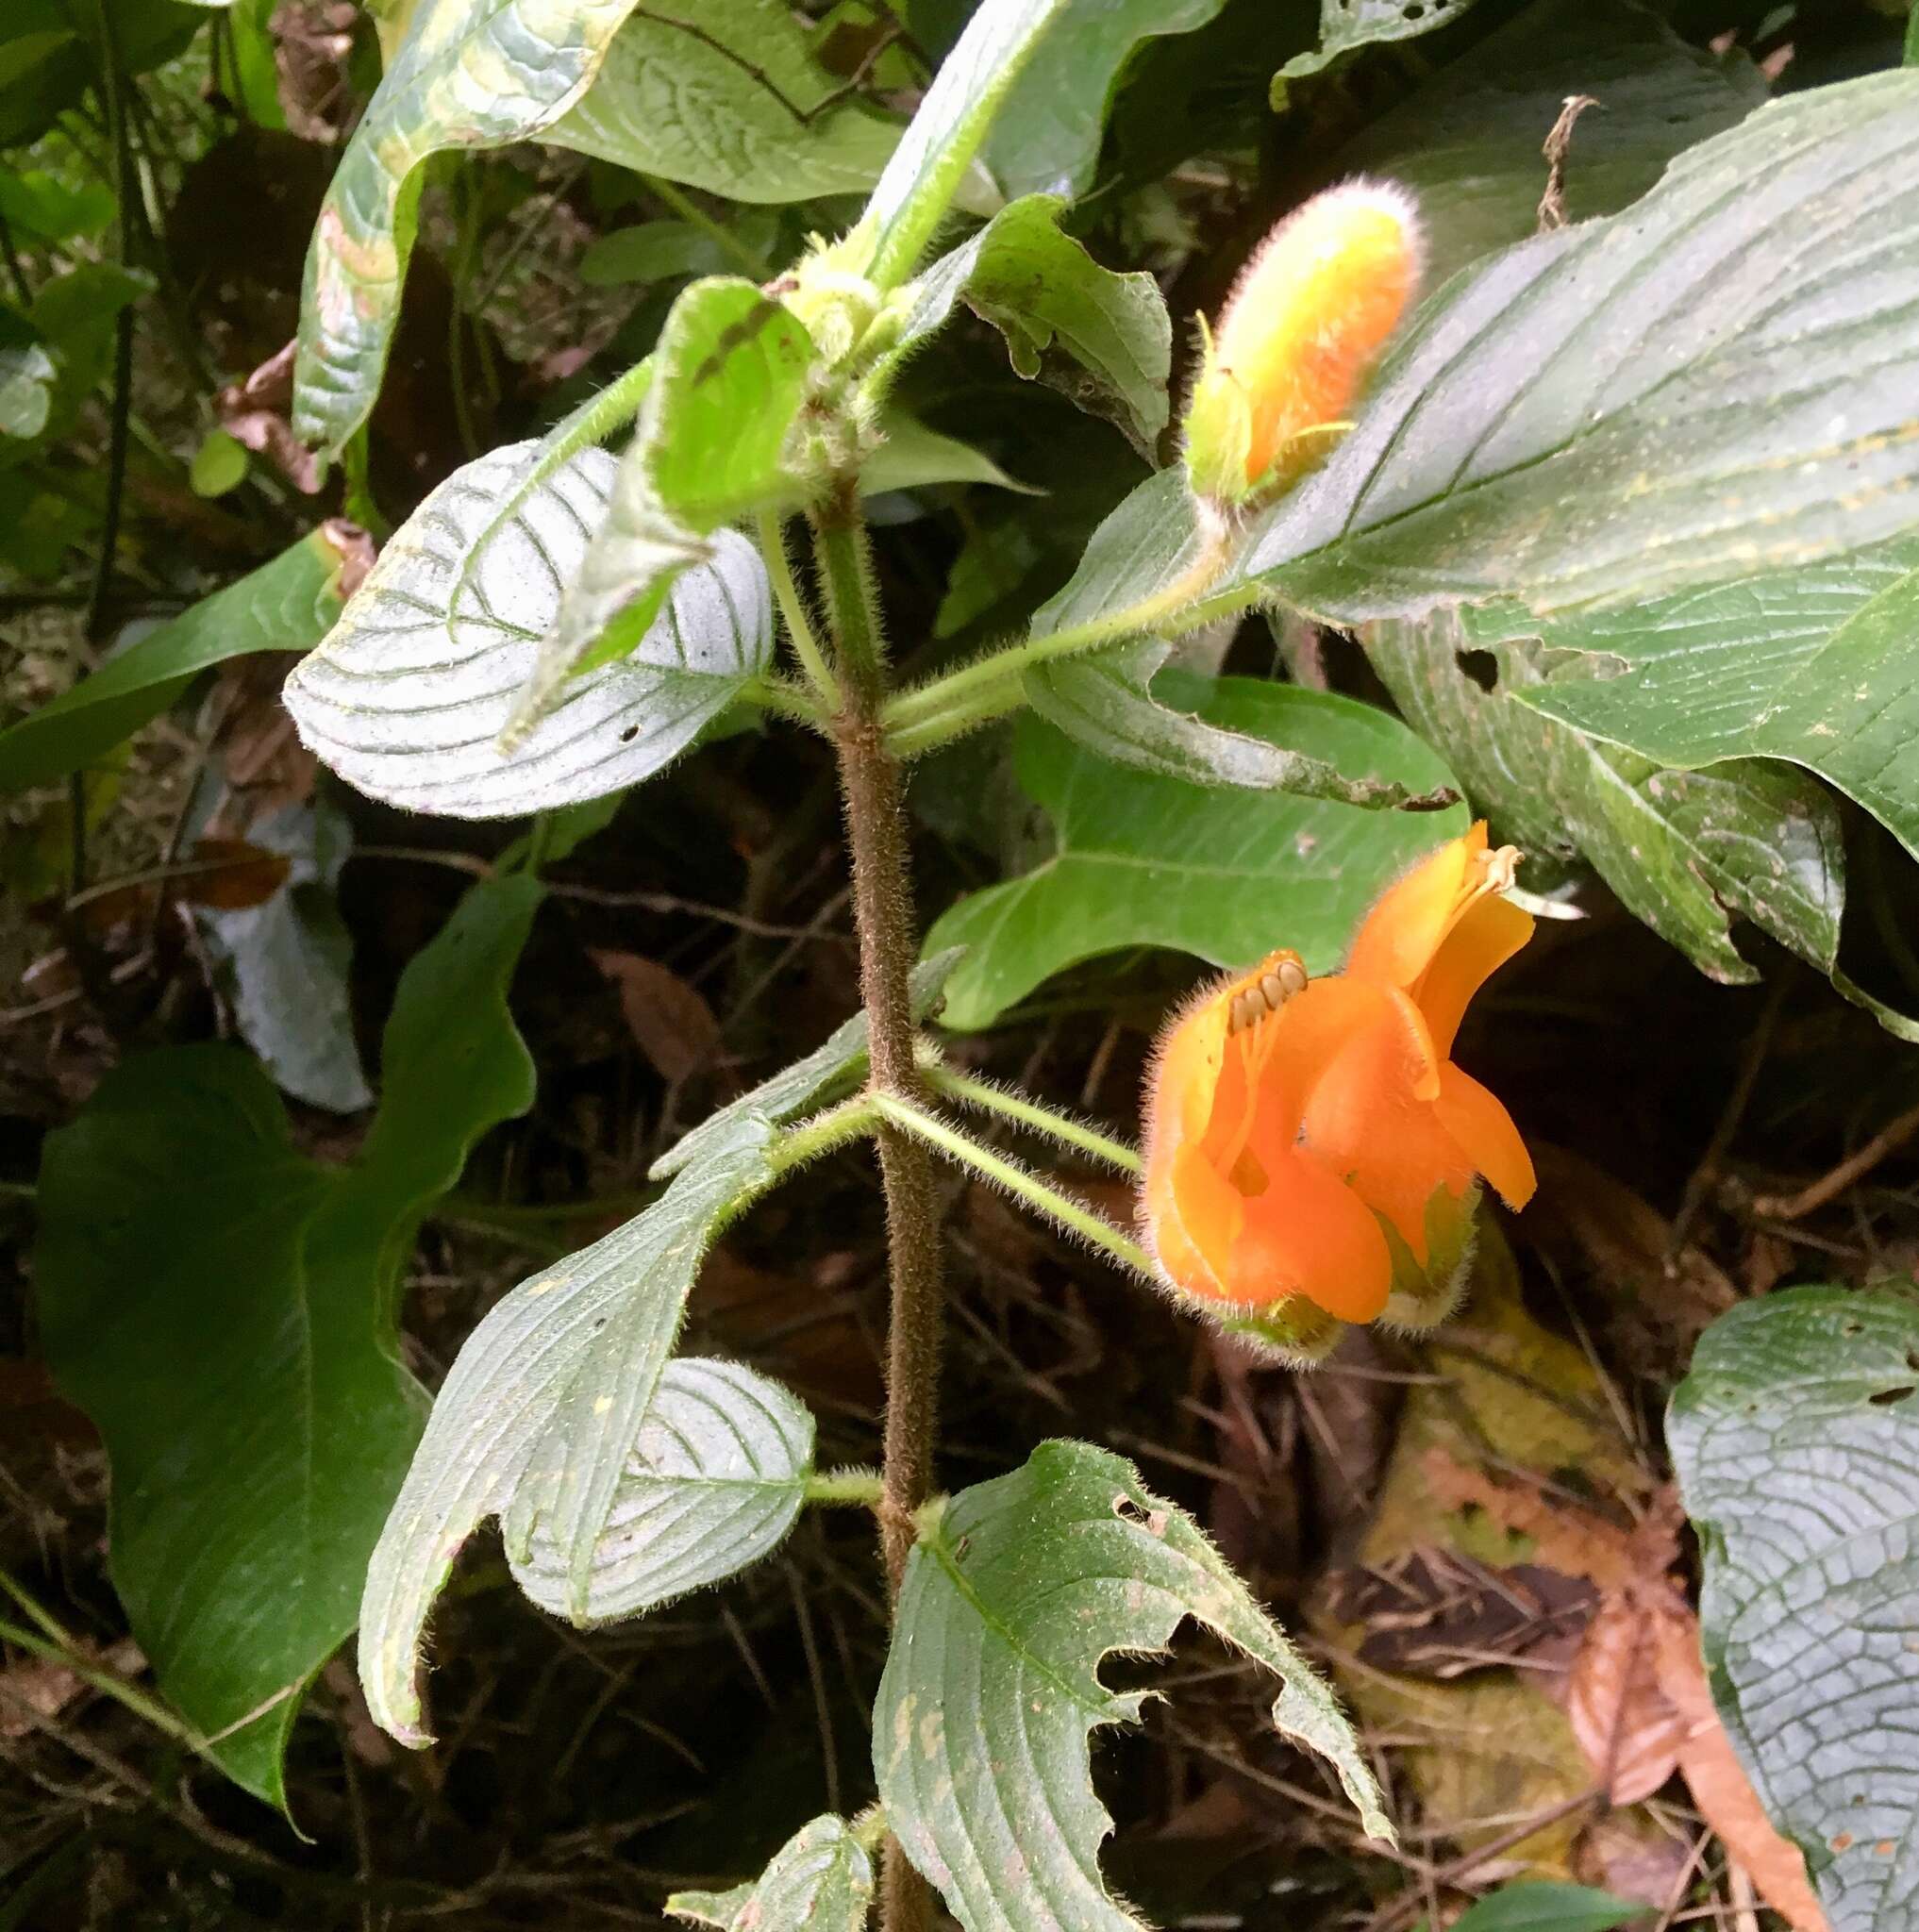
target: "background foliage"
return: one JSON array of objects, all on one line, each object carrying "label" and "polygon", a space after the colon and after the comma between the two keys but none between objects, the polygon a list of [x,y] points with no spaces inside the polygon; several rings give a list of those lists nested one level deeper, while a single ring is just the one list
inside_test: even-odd
[{"label": "background foliage", "polygon": [[[1771,1827],[1729,1797],[1736,1757],[1844,1932],[1911,1926],[1911,1297],[1910,1162],[1918,763],[1911,750],[1919,107],[1900,7],[1863,0],[1194,0],[1031,6],[953,58],[964,0],[713,0],[693,19],[641,2],[18,0],[0,27],[0,887],[7,896],[0,1217],[26,1280],[0,1338],[2,1923],[67,1925],[616,1923],[857,1926],[873,1888],[873,1789],[968,1925],[1015,1924],[1035,1884],[1076,1924],[1339,1922],[1395,1932],[1471,1897],[1470,1932],[1780,1906]],[[1461,1040],[1541,1150],[1541,1202],[1483,1251],[1461,1324],[1422,1341],[1361,1335],[1314,1381],[1254,1366],[963,1179],[943,1198],[956,1276],[947,1505],[915,1554],[904,1647],[883,1655],[865,1525],[801,1506],[830,1467],[874,1456],[883,1263],[868,1171],[834,1151],[776,1195],[795,1117],[851,1090],[864,1063],[828,754],[780,725],[778,582],[746,532],[788,505],[834,322],[761,289],[871,198],[876,282],[911,286],[879,368],[866,503],[909,677],[1023,634],[1041,647],[910,784],[927,963],[951,1058],[1128,1131],[1152,1029],[1201,970],[1291,943],[1320,972],[1384,882],[1476,813],[1522,844],[1547,931]],[[1206,542],[1170,470],[1194,329],[1276,215],[1360,168],[1411,186],[1431,226],[1428,298],[1327,465],[1253,525],[1204,627],[1047,660],[1044,645],[1175,581]],[[926,1718],[974,1699],[996,1727],[997,1812]],[[996,1595],[997,1562],[1087,1596],[1072,1645]],[[1339,1680],[1368,1750],[1301,1695],[1264,1601]],[[414,1664],[440,1590],[435,1757],[402,1758],[367,1719],[424,1736]],[[1156,1684],[1102,1655],[1158,1647],[1190,1624]],[[1695,1612],[1674,1535],[1674,1485],[1699,1541]],[[363,1683],[340,1660],[372,1559]],[[1068,1160],[1075,1190],[1125,1220],[1123,1191]],[[1382,1844],[1377,1771],[1406,1846]],[[1596,104],[1541,152],[1570,96]]]}]

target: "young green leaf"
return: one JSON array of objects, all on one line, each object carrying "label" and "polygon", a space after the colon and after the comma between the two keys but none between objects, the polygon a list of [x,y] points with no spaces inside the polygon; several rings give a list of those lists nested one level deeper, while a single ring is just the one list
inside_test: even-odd
[{"label": "young green leaf", "polygon": [[1282,101],[1281,87],[1285,81],[1314,75],[1342,56],[1366,44],[1409,40],[1439,28],[1464,15],[1475,0],[1321,0],[1320,43],[1316,50],[1291,58],[1276,77],[1276,105]]},{"label": "young green leaf", "polygon": [[1000,192],[1010,199],[1034,192],[1082,194],[1093,183],[1110,111],[1122,76],[1141,56],[1143,42],[1162,36],[1183,34],[1206,25],[1219,15],[1226,0],[1106,0],[1091,5],[1069,5],[1026,65],[987,133],[978,159]]},{"label": "young green leaf", "polygon": [[745,203],[787,203],[828,195],[864,193],[877,180],[900,136],[901,123],[857,96],[827,104],[843,85],[815,62],[795,15],[759,0],[703,0],[693,14],[642,7],[614,40],[597,77],[577,103],[545,131],[545,140],[647,175],[667,178]]},{"label": "young green leaf", "polygon": [[1203,703],[1208,684],[1176,672],[1166,675],[1162,696],[1154,695],[1155,678],[1175,647],[1165,641],[1142,638],[1035,668],[1025,675],[1024,689],[1033,709],[1076,743],[1109,761],[1193,784],[1226,786],[1258,791],[1279,791],[1374,809],[1411,806],[1434,809],[1458,801],[1449,789],[1414,795],[1404,784],[1345,775],[1327,761],[1243,732],[1223,729],[1178,707],[1178,699]]},{"label": "young green leaf", "polygon": [[1908,1924],[1913,1882],[1911,1821],[1919,1807],[1919,1683],[1911,1665],[1919,1641],[1919,1298],[1904,1284],[1861,1291],[1827,1286],[1797,1288],[1738,1306],[1709,1327],[1668,1409],[1667,1437],[1686,1508],[1699,1532],[1704,1570],[1700,1609],[1704,1651],[1717,1710],[1773,1823],[1806,1852],[1808,1871],[1833,1926],[1892,1932]]},{"label": "young green leaf", "polygon": [[1167,422],[1172,328],[1158,285],[1150,275],[1107,271],[1057,225],[1066,203],[1056,195],[1029,195],[1005,208],[964,244],[933,263],[912,288],[913,300],[888,362],[895,363],[923,343],[962,302],[1005,335],[1013,367],[1023,377],[1045,379],[1089,411],[1113,418],[1150,457]]},{"label": "young green leaf", "polygon": [[[969,951],[950,980],[943,1024],[962,1029],[988,1025],[1051,974],[1088,958],[1139,944],[1162,944],[1193,953],[1218,965],[1241,965],[1281,944],[1298,949],[1313,974],[1333,969],[1370,901],[1420,854],[1466,827],[1464,808],[1417,814],[1373,811],[1280,792],[1257,795],[1124,769],[1088,752],[1036,717],[1018,723],[1014,763],[1022,788],[1052,816],[1059,849],[1031,872],[962,899],[932,926],[926,948],[964,945]],[[1202,723],[1360,778],[1430,791],[1451,783],[1446,768],[1410,731],[1382,711],[1340,696],[1242,678],[1182,682],[1168,676],[1164,687]]]},{"label": "young green leaf", "polygon": [[635,0],[498,0],[479,8],[463,0],[417,0],[405,16],[405,33],[333,175],[307,257],[292,416],[294,435],[329,456],[337,455],[372,409],[388,354],[418,219],[421,164],[439,150],[492,148],[526,139],[558,120],[589,85]]},{"label": "young green leaf", "polygon": [[170,706],[197,673],[232,658],[263,651],[309,649],[327,633],[345,603],[342,576],[349,567],[357,576],[371,554],[366,539],[353,525],[334,519],[320,525],[272,561],[202,601],[116,655],[96,672],[0,733],[0,793],[54,782],[102,757]]},{"label": "young green leaf", "polygon": [[1590,1887],[1555,1881],[1537,1880],[1506,1885],[1476,1901],[1453,1924],[1452,1932],[1608,1932],[1651,1914],[1648,1906]]},{"label": "young green leaf", "polygon": [[761,1116],[738,1113],[651,1207],[612,1233],[515,1288],[476,1327],[454,1362],[367,1568],[360,1614],[359,1674],[375,1721],[409,1746],[426,1743],[417,1674],[426,1619],[462,1543],[487,1517],[500,1517],[509,1558],[522,1566],[531,1561],[537,1537],[545,1539],[564,1615],[590,1617],[596,1550],[613,1511],[631,1447],[656,1394],[700,1260],[725,1223],[771,1180],[772,1124]]},{"label": "young green leaf", "polygon": [[576,681],[509,756],[497,742],[606,508],[616,465],[606,453],[587,449],[549,475],[501,525],[496,510],[540,459],[538,443],[510,445],[464,467],[432,491],[392,541],[331,634],[288,678],[284,697],[304,740],[332,770],[368,794],[400,806],[459,817],[509,816],[573,804],[627,786],[663,767],[743,693],[772,659],[772,593],[754,546],[728,530],[710,541],[711,560],[687,575],[631,656]]},{"label": "young green leaf", "polygon": [[37,1278],[45,1353],[60,1385],[100,1427],[113,1469],[112,1574],[131,1624],[163,1690],[200,1731],[227,1774],[268,1802],[285,1804],[280,1759],[307,1684],[350,1630],[366,1561],[420,1431],[424,1396],[399,1361],[396,1285],[421,1218],[458,1176],[477,1135],[531,1104],[533,1067],[506,1011],[506,990],[542,892],[524,875],[475,887],[444,931],[408,966],[385,1037],[383,1105],[359,1161],[345,1169],[321,1167],[296,1152],[278,1096],[254,1062],[229,1046],[171,1047],[128,1059],[108,1075],[72,1124],[48,1136],[42,1170]]},{"label": "young green leaf", "polygon": [[1333,158],[1333,173],[1384,175],[1414,192],[1426,241],[1426,286],[1436,289],[1469,262],[1534,235],[1548,176],[1541,146],[1570,95],[1591,95],[1601,104],[1577,120],[1564,174],[1563,215],[1572,222],[1611,213],[1655,187],[1665,165],[1684,149],[1734,125],[1769,97],[1763,78],[1743,51],[1714,57],[1690,44],[1633,0],[1550,0],[1531,7],[1443,66],[1401,104],[1371,124]]},{"label": "young green leaf", "polygon": [[1797,571],[1776,573],[1535,626],[1553,665],[1548,679],[1520,685],[1518,699],[1549,717],[1670,765],[1709,768],[1749,756],[1789,759],[1820,775],[1879,818],[1911,851],[1919,856],[1919,661],[1911,646],[1919,625],[1919,539],[1908,539]]},{"label": "young green leaf", "polygon": [[859,488],[862,494],[920,489],[946,483],[968,483],[1028,493],[1037,493],[1006,474],[989,456],[972,445],[933,429],[915,418],[893,411],[885,420],[883,441],[860,467]]},{"label": "young green leaf", "polygon": [[1188,1615],[1284,1680],[1272,1718],[1279,1732],[1331,1762],[1367,1834],[1390,1842],[1393,1835],[1361,1746],[1332,1696],[1184,1512],[1145,1489],[1129,1462],[1084,1442],[1043,1442],[1022,1468],[926,1509],[906,1574],[874,1715],[874,1770],[890,1825],[913,1864],[937,1887],[966,1932],[1138,1932],[1142,1924],[1107,1891],[1096,1855],[1112,1824],[1092,1788],[1089,1745],[1095,1727],[1136,1721],[1146,1693],[1111,1691],[1099,1680],[1098,1665],[1110,1652],[1160,1653]]},{"label": "young green leaf", "polygon": [[[822,1045],[709,1116],[653,1162],[648,1178],[668,1179],[690,1165],[717,1158],[743,1119],[758,1118],[780,1124],[810,1107],[836,1098],[866,1075],[868,1050],[868,1023],[863,1009],[840,1025]],[[913,967],[909,986],[911,1008],[916,1021],[935,1010],[961,954],[956,949],[931,953]]]},{"label": "young green leaf", "polygon": [[[783,1541],[803,1506],[813,1461],[814,1424],[810,1413],[782,1387],[739,1365],[682,1357],[664,1365],[620,1477],[608,1519],[595,1542],[585,1609],[575,1620],[589,1625],[630,1617],[746,1568]],[[571,1614],[567,1567],[552,1537],[537,1526],[525,1557],[510,1560],[514,1577],[529,1599],[558,1616]]]},{"label": "young green leaf", "polygon": [[618,465],[605,511],[575,570],[564,575],[559,605],[505,727],[503,744],[524,745],[576,674],[627,657],[649,634],[679,573],[716,553],[706,536],[726,522],[793,493],[788,443],[806,391],[812,346],[798,318],[743,279],[712,278],[691,285],[675,303],[651,360],[652,372],[631,443]]},{"label": "young green leaf", "polygon": [[871,1854],[843,1819],[830,1813],[809,1822],[775,1857],[759,1877],[723,1893],[696,1890],[675,1892],[665,1901],[668,1913],[726,1932],[862,1932],[876,1890]]},{"label": "young green leaf", "polygon": [[1236,582],[1340,622],[1421,615],[1442,605],[1511,594],[1544,614],[1811,562],[1891,539],[1919,521],[1919,437],[1911,433],[1913,326],[1919,319],[1919,201],[1904,186],[1919,137],[1919,73],[1894,71],[1789,96],[1677,158],[1656,190],[1621,214],[1543,236],[1496,257],[1427,305],[1327,465],[1251,526]]},{"label": "young green leaf", "polygon": [[954,200],[1012,85],[1045,37],[1067,14],[1071,0],[981,0],[941,68],[876,186],[859,225],[871,238],[866,274],[881,291],[894,288],[908,278]]},{"label": "young green leaf", "polygon": [[1730,920],[1743,916],[1807,960],[1900,1037],[1919,1036],[1919,1025],[1863,995],[1836,966],[1845,886],[1844,842],[1837,812],[1823,791],[1798,774],[1752,758],[1731,759],[1697,773],[1669,770],[1562,725],[1520,700],[1541,676],[1529,642],[1510,640],[1510,613],[1497,609],[1439,612],[1422,623],[1379,623],[1361,631],[1369,657],[1407,720],[1453,764],[1473,801],[1535,860],[1590,863],[1629,909],[1716,979],[1738,984],[1759,976],[1730,941]]}]

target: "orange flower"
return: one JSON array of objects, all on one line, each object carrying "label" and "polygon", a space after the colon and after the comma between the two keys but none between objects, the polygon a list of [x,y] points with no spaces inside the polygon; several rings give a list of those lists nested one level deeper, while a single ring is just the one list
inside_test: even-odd
[{"label": "orange flower", "polygon": [[1411,198],[1392,184],[1358,178],[1315,195],[1279,224],[1250,260],[1204,345],[1203,362],[1185,418],[1190,479],[1201,495],[1227,504],[1284,488],[1326,453],[1416,291],[1422,268],[1422,237]]},{"label": "orange flower", "polygon": [[1432,853],[1385,892],[1361,924],[1343,972],[1310,982],[1297,955],[1285,950],[1207,989],[1169,1023],[1159,1046],[1147,1093],[1141,1216],[1145,1240],[1168,1283],[1246,1329],[1295,1353],[1324,1352],[1343,1322],[1368,1323],[1387,1310],[1415,1325],[1442,1318],[1452,1305],[1467,1258],[1481,1174],[1513,1208],[1525,1205],[1535,1186],[1531,1161],[1503,1104],[1449,1058],[1458,1027],[1474,992],[1531,937],[1532,917],[1501,896],[1513,883],[1516,849],[1489,850],[1484,822]]}]

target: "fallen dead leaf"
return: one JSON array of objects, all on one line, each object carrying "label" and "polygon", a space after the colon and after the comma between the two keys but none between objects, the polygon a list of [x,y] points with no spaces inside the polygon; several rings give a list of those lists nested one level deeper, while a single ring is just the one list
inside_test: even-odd
[{"label": "fallen dead leaf", "polygon": [[288,857],[239,838],[209,837],[194,841],[189,862],[175,881],[175,896],[189,904],[222,910],[243,910],[265,903],[282,887],[292,868]]},{"label": "fallen dead leaf", "polygon": [[590,955],[595,966],[616,987],[625,1022],[637,1045],[663,1078],[675,1086],[711,1065],[721,1045],[721,1028],[709,1006],[700,993],[672,970],[643,956],[613,949],[593,949]]},{"label": "fallen dead leaf", "polygon": [[319,457],[296,439],[289,420],[297,341],[292,341],[254,370],[242,382],[220,391],[215,399],[216,412],[225,430],[247,449],[263,456],[299,491],[309,495],[318,491],[322,480]]},{"label": "fallen dead leaf", "polygon": [[1565,1683],[1565,1708],[1577,1738],[1616,1807],[1628,1806],[1653,1794],[1672,1776],[1686,1732],[1685,1723],[1660,1686],[1656,1653],[1655,1622],[1636,1591],[1608,1592],[1595,1612]]},{"label": "fallen dead leaf", "polygon": [[1829,1932],[1827,1918],[1811,1886],[1802,1852],[1774,1828],[1734,1752],[1713,1704],[1701,1653],[1697,1622],[1690,1610],[1681,1605],[1657,1621],[1657,1660],[1660,1687],[1685,1723],[1685,1734],[1678,1750],[1678,1765],[1701,1816],[1746,1872],[1762,1898],[1799,1932]]}]

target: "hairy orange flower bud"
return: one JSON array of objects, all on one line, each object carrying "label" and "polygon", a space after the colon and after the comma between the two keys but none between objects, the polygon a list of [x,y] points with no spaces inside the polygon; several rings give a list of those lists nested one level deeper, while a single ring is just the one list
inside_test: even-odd
[{"label": "hairy orange flower bud", "polygon": [[1517,1208],[1534,1190],[1532,1163],[1504,1106],[1449,1058],[1459,1024],[1475,991],[1531,937],[1532,917],[1505,899],[1518,856],[1512,847],[1490,851],[1484,823],[1441,847],[1386,891],[1361,924],[1343,972],[1310,982],[1296,954],[1282,952],[1211,985],[1170,1022],[1160,1041],[1146,1098],[1141,1219],[1145,1241],[1168,1284],[1233,1326],[1300,1358],[1325,1353],[1343,1323],[1367,1323],[1385,1312],[1414,1325],[1440,1319],[1451,1308],[1468,1258],[1480,1174]]},{"label": "hairy orange flower bud", "polygon": [[1406,192],[1388,183],[1358,179],[1318,193],[1278,225],[1248,263],[1205,344],[1204,358],[1186,417],[1187,462],[1193,487],[1204,496],[1227,504],[1284,487],[1316,460],[1343,424],[1371,369],[1414,295],[1421,274],[1423,244],[1414,206]]}]

